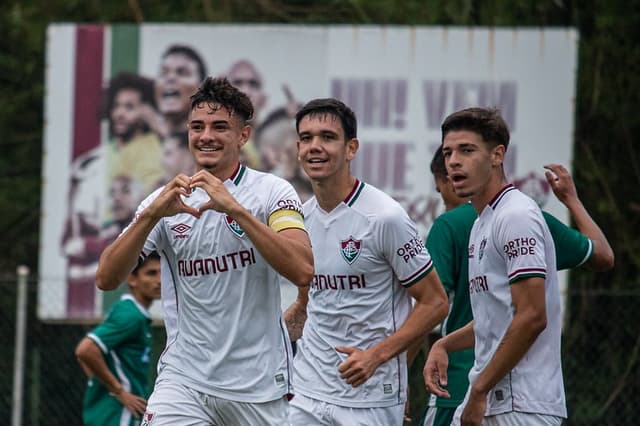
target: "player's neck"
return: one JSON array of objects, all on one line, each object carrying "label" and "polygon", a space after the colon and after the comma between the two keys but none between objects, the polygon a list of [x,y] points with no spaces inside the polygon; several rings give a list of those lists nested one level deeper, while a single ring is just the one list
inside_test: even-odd
[{"label": "player's neck", "polygon": [[232,177],[240,167],[240,163],[237,162],[232,165],[227,166],[223,168],[213,167],[197,167],[196,171],[203,170],[207,171],[219,179],[223,182]]},{"label": "player's neck", "polygon": [[492,173],[489,179],[485,184],[478,192],[478,193],[471,197],[471,202],[478,215],[480,215],[484,209],[507,184],[506,178],[502,170],[498,171],[500,172]]},{"label": "player's neck", "polygon": [[312,180],[312,186],[314,194],[319,205],[325,212],[330,212],[338,206],[351,192],[356,181],[356,178],[350,175],[336,179],[318,180]]}]

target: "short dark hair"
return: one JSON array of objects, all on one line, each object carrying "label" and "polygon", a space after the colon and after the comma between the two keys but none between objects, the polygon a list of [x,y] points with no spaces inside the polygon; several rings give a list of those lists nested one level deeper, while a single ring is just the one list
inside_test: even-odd
[{"label": "short dark hair", "polygon": [[441,148],[439,147],[435,152],[430,165],[430,170],[434,177],[438,179],[442,179],[446,180],[448,175],[445,164],[444,157],[443,153]]},{"label": "short dark hair", "polygon": [[122,72],[110,79],[108,87],[105,89],[104,96],[103,109],[102,113],[103,117],[109,119],[110,115],[115,103],[115,98],[119,92],[126,89],[133,90],[139,93],[142,102],[150,105],[155,108],[156,106],[154,92],[154,84],[152,80],[136,74],[128,72]]},{"label": "short dark hair", "polygon": [[251,101],[247,95],[240,91],[230,83],[226,77],[207,77],[201,84],[196,93],[191,96],[191,110],[202,103],[206,103],[210,105],[217,104],[228,110],[229,112],[239,116],[245,124],[252,119],[254,111]]},{"label": "short dark hair", "polygon": [[180,54],[185,56],[195,62],[197,66],[200,81],[204,80],[207,75],[207,70],[204,61],[200,55],[192,48],[188,46],[184,45],[172,45],[162,54],[162,59],[164,59],[168,56],[176,54]]},{"label": "short dark hair", "polygon": [[444,121],[441,127],[443,142],[447,133],[451,131],[470,131],[479,134],[485,142],[493,146],[503,145],[506,151],[509,144],[510,135],[508,127],[499,110],[494,108],[483,108],[475,107],[461,110],[449,115]]},{"label": "short dark hair", "polygon": [[296,114],[296,130],[299,134],[299,123],[305,116],[332,115],[340,119],[345,135],[346,139],[349,140],[357,137],[357,120],[354,112],[344,103],[334,98],[321,98],[312,100],[305,104]]},{"label": "short dark hair", "polygon": [[143,258],[139,258],[139,260],[137,264],[131,272],[131,274],[137,275],[141,267],[148,263],[150,261],[155,260],[159,261],[160,260],[160,256],[158,252],[154,251],[153,251]]}]

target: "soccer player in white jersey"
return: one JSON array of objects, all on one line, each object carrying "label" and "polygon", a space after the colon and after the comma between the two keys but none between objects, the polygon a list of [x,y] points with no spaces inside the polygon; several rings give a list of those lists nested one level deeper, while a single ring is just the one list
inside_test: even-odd
[{"label": "soccer player in white jersey", "polygon": [[[312,184],[314,196],[304,204],[305,224],[312,243],[316,273],[308,290],[307,318],[293,363],[295,395],[291,403],[291,425],[401,425],[407,386],[406,348],[413,339],[426,333],[445,317],[447,310],[446,296],[416,227],[399,204],[383,192],[351,175],[349,166],[359,147],[355,114],[343,103],[334,99],[316,99],[308,103],[296,114],[299,159]],[[295,311],[303,316],[305,302],[293,304],[285,315],[295,319]],[[417,302],[412,306],[412,296]]]},{"label": "soccer player in white jersey", "polygon": [[241,148],[250,136],[253,108],[247,96],[237,90],[224,78],[207,78],[192,97],[189,124],[189,142],[198,170],[193,176],[179,175],[143,201],[133,222],[102,254],[97,274],[97,286],[104,290],[115,289],[137,262],[138,256],[156,249],[163,257],[172,277],[177,315],[174,336],[159,360],[159,373],[143,419],[143,425],[282,424],[287,423],[291,349],[280,309],[279,273],[297,285],[307,286],[313,277],[313,258],[309,239],[304,227],[299,199],[290,184],[278,177],[249,169],[239,162]]},{"label": "soccer player in white jersey", "polygon": [[431,349],[427,363],[436,365],[431,374],[425,374],[426,385],[431,392],[445,398],[447,393],[440,387],[440,378],[446,375],[448,353],[474,347],[475,362],[469,374],[469,390],[454,416],[453,425],[560,425],[567,415],[560,355],[561,326],[559,293],[553,240],[539,208],[534,201],[506,182],[502,164],[509,141],[509,129],[497,110],[481,108],[469,108],[452,114],[442,123],[443,151],[446,167],[456,195],[470,199],[478,215],[470,234],[468,253],[470,297],[474,321],[437,341]]}]

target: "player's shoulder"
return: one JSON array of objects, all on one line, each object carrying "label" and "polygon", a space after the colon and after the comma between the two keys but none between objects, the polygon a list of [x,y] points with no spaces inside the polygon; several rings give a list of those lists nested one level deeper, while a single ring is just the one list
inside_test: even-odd
[{"label": "player's shoulder", "polygon": [[470,202],[466,202],[438,216],[434,221],[432,227],[437,226],[442,226],[451,227],[455,229],[463,227],[464,228],[470,228],[477,216],[477,214],[473,206]]},{"label": "player's shoulder", "polygon": [[284,186],[291,186],[288,181],[274,174],[267,172],[256,170],[243,165],[242,165],[235,178],[233,179],[234,183],[248,185],[262,189],[263,188],[276,188]]},{"label": "player's shoulder", "polygon": [[117,314],[125,317],[132,322],[144,321],[145,319],[150,318],[150,315],[147,309],[146,309],[138,302],[135,299],[131,294],[126,294],[121,297],[121,299],[113,305],[112,311],[117,313]]},{"label": "player's shoulder", "polygon": [[357,187],[354,190],[349,199],[346,200],[347,205],[356,211],[364,215],[378,220],[383,221],[398,217],[404,217],[406,213],[403,207],[394,199],[386,193],[373,185],[363,182],[359,182]]},{"label": "player's shoulder", "polygon": [[515,217],[519,215],[526,215],[532,213],[541,217],[542,215],[540,208],[534,200],[519,190],[513,185],[508,185],[499,192],[490,204],[494,211],[497,217]]}]

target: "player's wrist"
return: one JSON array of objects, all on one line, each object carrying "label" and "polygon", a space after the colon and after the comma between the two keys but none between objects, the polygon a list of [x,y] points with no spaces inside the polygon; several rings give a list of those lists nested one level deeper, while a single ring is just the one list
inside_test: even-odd
[{"label": "player's wrist", "polygon": [[113,389],[109,392],[111,396],[116,397],[116,398],[120,396],[121,396],[124,391],[124,389],[122,385],[119,385],[119,386]]}]

